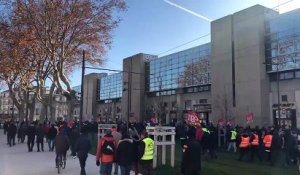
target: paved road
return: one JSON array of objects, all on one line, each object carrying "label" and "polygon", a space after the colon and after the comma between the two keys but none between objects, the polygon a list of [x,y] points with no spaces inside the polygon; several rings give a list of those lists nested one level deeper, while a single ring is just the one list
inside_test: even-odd
[{"label": "paved road", "polygon": [[[55,153],[46,151],[48,148],[47,144],[46,146],[45,152],[36,152],[36,144],[33,152],[28,152],[27,148],[27,144],[23,143],[24,144],[17,144],[13,147],[9,147],[6,143],[6,136],[3,135],[3,130],[0,130],[0,175],[53,175],[57,174],[57,170],[55,167]],[[66,169],[62,170],[62,175],[79,175],[80,171],[79,160],[68,156],[67,159],[67,164]],[[95,163],[95,156],[89,154],[87,161],[86,169],[87,175],[95,175],[99,174],[99,169]]]}]

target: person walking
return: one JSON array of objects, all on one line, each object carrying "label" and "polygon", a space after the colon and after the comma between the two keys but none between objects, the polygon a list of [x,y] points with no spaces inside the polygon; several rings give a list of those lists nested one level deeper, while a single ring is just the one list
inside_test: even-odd
[{"label": "person walking", "polygon": [[270,158],[271,166],[276,165],[278,163],[280,156],[281,158],[282,146],[282,138],[277,129],[276,128],[273,132],[273,135],[271,143],[271,151],[270,153],[271,159]]},{"label": "person walking", "polygon": [[182,157],[181,168],[181,173],[184,175],[198,175],[199,171],[201,171],[201,146],[199,142],[195,139],[196,131],[197,130],[193,127],[190,127],[187,134],[188,135],[188,139],[185,145],[184,146]]},{"label": "person walking", "polygon": [[267,161],[271,162],[272,165],[271,153],[272,141],[273,137],[270,131],[267,131],[263,139],[264,148],[265,152],[267,155]]},{"label": "person walking", "polygon": [[139,145],[141,142],[139,135],[135,135],[131,138],[133,139],[134,155],[134,174],[137,175],[138,175],[139,171],[139,165],[138,167],[139,161],[139,159],[142,157],[139,157],[139,153],[138,148],[139,150]]},{"label": "person walking", "polygon": [[27,124],[28,123],[26,123],[23,121],[22,121],[19,128],[18,133],[18,139],[20,139],[20,142],[23,143],[24,143],[26,134]]},{"label": "person walking", "polygon": [[75,160],[76,157],[76,144],[78,139],[80,135],[79,128],[75,125],[73,124],[72,128],[71,126],[70,137],[71,150],[71,154]]},{"label": "person walking", "polygon": [[258,158],[260,162],[262,162],[262,158],[261,157],[259,147],[260,149],[259,135],[258,137],[257,131],[253,130],[250,136],[250,141],[251,145],[250,149],[251,153],[251,159],[249,160],[253,161],[254,160],[254,156],[258,156],[256,157]]},{"label": "person walking", "polygon": [[43,153],[44,151],[44,135],[45,137],[44,129],[43,125],[40,123],[37,128],[36,131],[36,138],[37,148],[37,152],[40,152],[40,149]]},{"label": "person walking", "polygon": [[7,130],[8,142],[9,146],[12,147],[10,146],[15,145],[15,139],[17,131],[17,129],[16,125],[12,122],[11,122]]},{"label": "person walking", "polygon": [[140,157],[141,173],[144,175],[151,175],[152,173],[152,168],[153,170],[152,164],[154,153],[154,148],[155,144],[153,139],[150,138],[147,132],[145,132],[142,136],[143,140],[142,141],[139,145],[139,154],[141,158]]},{"label": "person walking", "polygon": [[135,158],[135,153],[134,148],[133,141],[129,136],[127,133],[123,133],[122,138],[119,142],[116,153],[116,161],[120,167],[121,173],[121,175],[130,175],[130,173],[131,167]]},{"label": "person walking", "polygon": [[[115,150],[115,146],[116,144],[112,135],[112,131],[110,130],[106,130],[106,133],[104,137],[99,139],[96,156],[96,165],[99,166],[100,166],[100,175],[111,175],[112,171],[112,166],[114,159]],[[100,164],[100,158],[101,160],[101,167]]]},{"label": "person walking", "polygon": [[27,128],[26,135],[27,133],[27,141],[28,151],[31,152],[32,152],[34,144],[35,137],[36,131],[36,129],[33,123],[31,123]]},{"label": "person walking", "polygon": [[248,154],[250,145],[250,138],[247,132],[245,130],[241,135],[241,140],[239,146],[240,151],[240,155],[238,160],[241,161],[242,161],[243,157]]},{"label": "person walking", "polygon": [[59,130],[58,134],[55,138],[54,142],[55,146],[55,151],[56,155],[55,162],[56,167],[58,167],[58,157],[61,156],[62,158],[62,160],[66,160],[66,158],[67,150],[68,150],[70,146],[68,137],[67,137],[66,133],[62,132],[62,128],[59,128]]},{"label": "person walking", "polygon": [[54,140],[57,134],[57,130],[54,126],[56,125],[52,124],[51,125],[51,126],[47,134],[47,139],[49,151],[50,152],[54,150]]},{"label": "person walking", "polygon": [[[9,124],[6,120],[3,125],[4,133],[5,136],[7,134],[7,130],[9,126]],[[8,144],[8,139],[7,142]]]},{"label": "person walking", "polygon": [[[112,128],[112,135],[116,144],[115,147],[116,145],[116,149],[117,149],[119,141],[122,139],[122,135],[114,125]],[[113,165],[114,165],[114,175],[118,175],[118,171],[119,167],[117,162],[115,161]]]},{"label": "person walking", "polygon": [[235,129],[233,128],[232,127],[229,135],[230,136],[229,141],[229,142],[227,150],[227,152],[231,152],[230,151],[233,147],[233,151],[236,152],[237,150],[236,144],[237,138],[237,133]]},{"label": "person walking", "polygon": [[79,138],[78,139],[76,146],[75,145],[75,150],[79,159],[80,166],[81,168],[80,175],[86,175],[85,167],[87,158],[88,156],[88,152],[89,152],[91,148],[91,144],[89,139],[88,138],[87,133],[87,128],[85,127],[83,127],[81,131],[81,134]]},{"label": "person walking", "polygon": [[202,148],[202,153],[205,160],[208,160],[210,155],[210,152],[209,152],[211,144],[211,137],[210,133],[211,134],[209,130],[206,126],[205,124],[202,124],[203,135],[201,144]]}]

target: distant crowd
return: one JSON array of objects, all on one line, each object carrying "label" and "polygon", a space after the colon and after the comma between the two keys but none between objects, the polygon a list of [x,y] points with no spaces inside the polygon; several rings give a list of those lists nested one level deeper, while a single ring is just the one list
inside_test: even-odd
[{"label": "distant crowd", "polygon": [[[176,128],[176,137],[181,143],[182,150],[181,173],[185,175],[197,175],[201,170],[201,161],[212,160],[218,158],[218,152],[223,149],[228,152],[239,153],[236,157],[238,161],[243,161],[254,162],[256,157],[259,162],[268,162],[271,166],[280,165],[287,166],[297,164],[299,159],[298,140],[299,131],[290,129],[285,127],[257,127],[253,128],[249,127],[231,126],[215,126],[212,124],[190,125],[184,122],[180,123],[172,123]],[[106,130],[104,137],[99,138],[96,150],[96,165],[100,167],[100,175],[111,175],[111,173],[117,174],[120,166],[121,175],[128,175],[132,169],[137,175],[139,171],[144,175],[149,175],[153,174],[152,167],[152,161],[154,157],[155,143],[153,139],[146,133],[146,126],[153,126],[158,125],[150,122],[140,123],[131,123],[119,122],[116,127]],[[3,125],[4,132],[7,136],[7,144],[13,147],[16,143],[16,136],[18,143],[23,143],[27,134],[27,141],[28,151],[32,153],[35,142],[37,152],[44,151],[44,139],[48,144],[48,151],[55,151],[57,156],[61,154],[65,157],[69,148],[72,156],[79,159],[81,170],[81,175],[85,175],[85,165],[87,157],[92,145],[90,140],[87,136],[88,133],[97,133],[98,129],[98,122],[85,122],[81,124],[74,122],[66,122],[58,121],[52,124],[44,122],[44,123],[33,122],[29,124],[25,122],[17,123],[7,121]]]}]

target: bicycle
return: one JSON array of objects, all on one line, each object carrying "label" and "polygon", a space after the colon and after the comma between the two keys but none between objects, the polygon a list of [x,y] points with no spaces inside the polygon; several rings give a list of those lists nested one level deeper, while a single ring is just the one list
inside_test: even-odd
[{"label": "bicycle", "polygon": [[58,174],[60,174],[61,170],[61,169],[65,169],[66,163],[66,158],[62,158],[64,157],[61,155],[59,155],[57,159],[57,166]]}]

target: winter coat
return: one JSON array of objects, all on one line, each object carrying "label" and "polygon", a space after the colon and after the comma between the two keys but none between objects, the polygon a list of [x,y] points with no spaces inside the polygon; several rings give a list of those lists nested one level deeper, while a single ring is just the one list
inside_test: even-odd
[{"label": "winter coat", "polygon": [[12,137],[15,137],[17,131],[17,127],[13,124],[10,124],[7,131],[8,131],[8,135]]},{"label": "winter coat", "polygon": [[45,134],[44,132],[44,128],[41,126],[39,126],[36,130],[37,142],[42,142],[44,138]]},{"label": "winter coat", "polygon": [[33,125],[31,125],[27,127],[26,133],[29,139],[34,139],[35,138],[36,130],[35,126]]},{"label": "winter coat", "polygon": [[54,140],[57,134],[57,130],[54,126],[50,128],[47,134],[47,139],[53,140],[53,138]]},{"label": "winter coat", "polygon": [[201,169],[201,146],[198,141],[193,138],[189,138],[185,146],[185,150],[183,153],[181,167],[181,172],[184,174],[192,174],[200,171]]},{"label": "winter coat", "polygon": [[132,164],[135,159],[135,157],[134,144],[132,139],[122,139],[124,140],[120,140],[118,146],[117,150],[116,157],[118,164],[124,166],[128,166]]},{"label": "winter coat", "polygon": [[122,134],[116,131],[114,131],[113,130],[112,135],[114,139],[116,144],[116,149],[118,146],[118,144],[122,137]]},{"label": "winter coat", "polygon": [[76,144],[77,141],[80,136],[79,129],[77,127],[73,127],[70,132],[70,141],[72,144]]},{"label": "winter coat", "polygon": [[102,138],[100,138],[98,143],[96,157],[96,161],[100,161],[100,157],[101,158],[101,162],[106,163],[110,163],[114,161],[114,155],[109,155],[102,153],[102,145],[103,145],[105,141],[109,141],[114,143],[115,146],[116,144],[112,135],[106,135]]},{"label": "winter coat", "polygon": [[55,146],[56,154],[64,154],[69,148],[69,141],[67,136],[62,134],[57,135],[55,138],[55,142],[54,140]]},{"label": "winter coat", "polygon": [[79,158],[87,157],[88,155],[89,150],[91,149],[91,145],[90,141],[87,136],[87,134],[82,134],[78,139],[77,143],[76,144],[76,151]]}]

